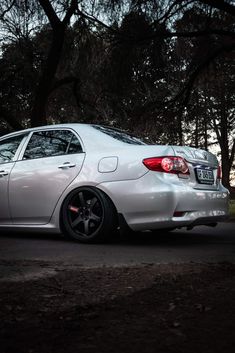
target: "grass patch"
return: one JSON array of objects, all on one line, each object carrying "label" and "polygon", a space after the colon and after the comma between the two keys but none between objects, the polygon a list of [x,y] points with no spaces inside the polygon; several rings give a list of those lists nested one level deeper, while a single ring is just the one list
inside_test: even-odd
[{"label": "grass patch", "polygon": [[230,200],[230,209],[229,207],[230,216],[235,217],[235,200]]}]

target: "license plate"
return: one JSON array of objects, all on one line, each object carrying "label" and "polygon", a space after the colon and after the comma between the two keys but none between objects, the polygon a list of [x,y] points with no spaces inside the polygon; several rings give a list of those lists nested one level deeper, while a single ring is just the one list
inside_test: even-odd
[{"label": "license plate", "polygon": [[212,184],[214,183],[214,179],[213,170],[210,170],[197,168],[196,171],[197,178],[199,182],[199,183],[208,184]]}]

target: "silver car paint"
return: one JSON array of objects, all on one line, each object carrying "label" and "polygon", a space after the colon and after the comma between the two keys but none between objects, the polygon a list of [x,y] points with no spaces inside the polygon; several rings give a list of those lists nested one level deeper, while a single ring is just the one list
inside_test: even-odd
[{"label": "silver car paint", "polygon": [[[228,194],[226,189],[215,191],[210,191],[206,190],[202,191],[193,189],[186,185],[180,184],[176,175],[159,176],[160,173],[150,172],[133,183],[133,181],[111,182],[100,184],[99,187],[112,198],[119,212],[123,214],[128,225],[134,230],[139,230],[163,228],[182,226],[187,226],[198,219],[199,224],[213,223],[221,217],[228,215]],[[184,217],[173,217],[174,212],[185,212]]]},{"label": "silver car paint", "polygon": [[[84,153],[73,155],[67,155],[28,160],[17,161],[11,173],[9,185],[9,200],[12,219],[14,224],[26,223],[37,224],[44,224],[48,223],[50,219],[56,204],[61,195],[68,186],[80,172],[85,155]],[[70,168],[66,167],[67,164],[73,165],[75,166]]]},{"label": "silver car paint", "polygon": [[[0,224],[8,224],[13,222],[11,222],[10,211],[8,205],[9,202],[8,193],[9,177],[12,170],[23,146],[26,140],[26,136],[24,137],[23,137],[21,142],[18,148],[12,161],[13,162],[0,164],[0,193],[1,197],[0,208]],[[17,133],[13,135],[21,135],[20,133]],[[4,136],[1,140],[5,140]],[[23,132],[22,136],[24,136]]]},{"label": "silver car paint", "polygon": [[8,204],[8,188],[9,176],[12,169],[15,163],[16,162],[12,162],[2,165],[0,163],[0,193],[1,197],[0,206],[0,224],[7,224],[9,223],[10,215]]},{"label": "silver car paint", "polygon": [[[193,169],[193,164],[197,163],[214,167],[215,177],[218,164],[217,160],[213,155],[202,150],[179,146],[164,146],[128,145],[98,131],[88,124],[63,124],[27,130],[28,132],[52,129],[70,129],[78,135],[83,146],[84,153],[73,155],[68,155],[32,160],[22,160],[23,154],[27,141],[18,149],[18,162],[0,165],[0,170],[10,169],[14,166],[10,176],[9,191],[10,207],[14,225],[10,219],[7,224],[14,228],[24,228],[60,232],[60,211],[64,198],[73,190],[81,186],[94,186],[105,192],[112,200],[118,212],[122,214],[131,228],[135,230],[152,229],[173,226],[186,226],[196,222],[200,224],[217,221],[222,216],[228,215],[228,192],[217,179],[212,186],[197,183]],[[149,171],[142,163],[143,158],[168,155],[181,155],[189,161],[190,177]],[[1,202],[0,209],[7,209],[6,192],[5,188],[8,182],[8,176],[0,178],[0,185],[1,195],[5,195]],[[65,162],[75,163],[76,167],[61,171],[57,167]],[[184,217],[173,217],[174,211],[185,211]],[[6,219],[0,218],[0,226],[6,226]],[[114,158],[117,164],[114,169]],[[3,138],[15,135],[11,134]]]}]

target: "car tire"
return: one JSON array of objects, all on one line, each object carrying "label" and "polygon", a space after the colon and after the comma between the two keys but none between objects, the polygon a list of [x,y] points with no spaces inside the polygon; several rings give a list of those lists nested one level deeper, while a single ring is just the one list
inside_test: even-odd
[{"label": "car tire", "polygon": [[75,190],[67,196],[62,206],[61,215],[61,228],[64,235],[73,240],[84,243],[98,243],[106,241],[112,234],[117,227],[117,212],[112,202],[107,195],[98,189],[93,187],[82,187]]}]

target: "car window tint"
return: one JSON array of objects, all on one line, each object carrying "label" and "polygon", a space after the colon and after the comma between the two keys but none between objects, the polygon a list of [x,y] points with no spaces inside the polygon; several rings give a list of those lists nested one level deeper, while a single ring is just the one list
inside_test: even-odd
[{"label": "car window tint", "polygon": [[139,145],[145,145],[146,143],[135,137],[127,133],[117,129],[103,126],[93,125],[94,128],[110,136],[115,139],[128,144]]},{"label": "car window tint", "polygon": [[[31,159],[55,156],[67,154],[72,142],[74,135],[71,131],[67,130],[50,130],[48,131],[42,131],[34,132],[29,142],[25,151],[23,159]],[[81,153],[81,147],[79,151]],[[77,153],[75,152],[69,152],[72,153]]]},{"label": "car window tint", "polygon": [[72,138],[70,142],[68,150],[68,154],[80,153],[82,152],[82,148],[80,143],[77,137],[73,134]]},{"label": "car window tint", "polygon": [[0,163],[7,163],[12,161],[19,146],[25,134],[24,135],[20,135],[13,137],[5,139],[2,141],[0,141]]}]

